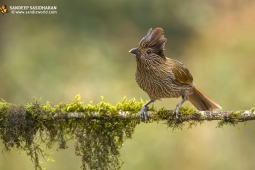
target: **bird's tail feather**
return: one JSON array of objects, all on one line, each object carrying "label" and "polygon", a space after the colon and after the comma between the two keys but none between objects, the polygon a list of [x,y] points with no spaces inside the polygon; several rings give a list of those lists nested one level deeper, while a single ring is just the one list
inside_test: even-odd
[{"label": "bird's tail feather", "polygon": [[220,105],[219,105],[213,101],[203,93],[195,86],[194,86],[192,90],[192,94],[189,95],[189,100],[198,110],[202,111],[211,110],[211,111],[213,110],[217,110],[222,109]]}]

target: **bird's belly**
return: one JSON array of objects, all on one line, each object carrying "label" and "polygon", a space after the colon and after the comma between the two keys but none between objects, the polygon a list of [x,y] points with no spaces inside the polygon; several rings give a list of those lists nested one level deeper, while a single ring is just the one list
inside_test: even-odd
[{"label": "bird's belly", "polygon": [[183,93],[191,86],[176,84],[176,83],[172,77],[168,75],[166,76],[159,76],[156,74],[149,74],[140,76],[139,74],[136,74],[136,80],[141,89],[142,89],[148,94],[150,98],[154,100],[158,100],[162,98],[177,98],[183,95]]}]

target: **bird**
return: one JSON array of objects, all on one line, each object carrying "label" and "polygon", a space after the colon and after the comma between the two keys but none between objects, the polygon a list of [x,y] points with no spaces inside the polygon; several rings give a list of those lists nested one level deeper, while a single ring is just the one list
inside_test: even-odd
[{"label": "bird", "polygon": [[201,91],[197,87],[193,82],[193,76],[185,66],[180,62],[176,60],[166,57],[164,50],[165,44],[167,40],[164,36],[164,32],[162,28],[156,28],[154,29],[150,28],[147,33],[140,41],[137,47],[131,49],[129,52],[135,55],[137,65],[135,75],[135,79],[140,88],[147,93],[150,99],[147,103],[143,105],[140,111],[140,120],[143,122],[148,119],[147,113],[148,109],[148,105],[158,100],[166,98],[177,98],[182,97],[182,100],[178,103],[173,111],[177,119],[179,118],[179,111],[183,103],[188,99],[199,111],[205,111],[210,110],[210,111],[222,109],[220,105],[216,103]]}]

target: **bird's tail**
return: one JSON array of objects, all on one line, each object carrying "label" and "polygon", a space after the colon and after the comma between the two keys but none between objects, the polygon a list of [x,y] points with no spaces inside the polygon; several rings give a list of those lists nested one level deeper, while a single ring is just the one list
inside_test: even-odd
[{"label": "bird's tail", "polygon": [[203,93],[195,86],[194,86],[192,90],[192,94],[189,95],[189,100],[198,110],[202,111],[211,110],[209,111],[215,110],[222,109],[220,105],[219,105],[213,101]]}]

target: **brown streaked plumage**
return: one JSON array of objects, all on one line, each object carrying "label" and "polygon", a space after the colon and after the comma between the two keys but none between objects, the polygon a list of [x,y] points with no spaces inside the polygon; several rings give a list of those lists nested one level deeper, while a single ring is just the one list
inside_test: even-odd
[{"label": "brown streaked plumage", "polygon": [[177,104],[176,109],[175,107],[174,112],[178,119],[178,113],[181,106],[186,100],[190,100],[191,103],[199,110],[214,110],[221,109],[221,107],[210,99],[197,88],[193,82],[193,78],[189,71],[181,62],[168,58],[164,54],[164,47],[167,40],[164,36],[163,28],[155,28],[154,30],[150,29],[147,34],[139,43],[137,48],[132,48],[129,52],[134,53],[136,57],[137,67],[135,76],[137,84],[150,96],[150,101],[145,104],[141,109],[141,120],[143,121],[147,120],[147,114],[146,114],[149,104],[157,100],[164,98],[175,98],[182,97],[181,102]]}]

